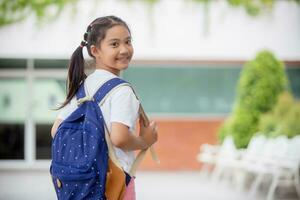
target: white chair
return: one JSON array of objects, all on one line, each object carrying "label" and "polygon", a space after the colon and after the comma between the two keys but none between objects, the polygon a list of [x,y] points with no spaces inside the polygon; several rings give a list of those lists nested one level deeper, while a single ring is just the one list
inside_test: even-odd
[{"label": "white chair", "polygon": [[256,162],[253,163],[243,167],[246,171],[255,175],[255,178],[251,186],[250,190],[250,194],[251,196],[255,196],[259,186],[261,185],[266,175],[273,175],[277,173],[279,167],[279,163],[282,162],[282,158],[286,155],[287,147],[288,147],[289,141],[286,136],[280,136],[278,137],[273,139],[269,139],[266,141],[260,157],[258,158]]},{"label": "white chair", "polygon": [[245,150],[241,156],[240,162],[239,163],[239,167],[244,167],[246,168],[250,166],[248,165],[252,165],[258,162],[259,159],[261,159],[261,157],[263,150],[264,150],[267,139],[264,135],[258,134],[254,136],[253,136],[250,141],[247,148]]},{"label": "white chair", "polygon": [[220,181],[221,181],[222,176],[228,180],[232,177],[233,173],[234,168],[235,169],[238,158],[239,160],[240,155],[240,151],[237,150],[234,143],[233,139],[231,136],[227,136],[220,147],[219,152],[216,159],[215,167],[212,173],[211,179],[213,182]]},{"label": "white chair", "polygon": [[197,156],[197,161],[201,163],[202,164],[201,171],[201,175],[206,178],[208,177],[213,166],[215,165],[219,151],[220,147],[219,145],[203,144],[202,144],[200,148],[200,151],[198,155]]},{"label": "white chair", "polygon": [[241,155],[241,159],[237,160],[236,169],[237,167],[236,172],[234,177],[236,185],[236,186],[239,190],[243,190],[246,184],[246,181],[249,177],[247,172],[245,169],[251,168],[255,165],[256,165],[260,158],[262,152],[265,146],[267,139],[263,134],[258,133],[252,137],[248,145],[248,146]]},{"label": "white chair", "polygon": [[300,184],[299,180],[300,176],[299,177],[300,159],[300,136],[293,137],[290,141],[285,154],[283,157],[279,158],[278,166],[278,170],[273,172],[272,176],[273,178],[267,196],[267,200],[272,200],[274,196],[275,191],[278,186],[284,184],[293,184],[296,189],[297,194],[299,199],[300,199]]}]

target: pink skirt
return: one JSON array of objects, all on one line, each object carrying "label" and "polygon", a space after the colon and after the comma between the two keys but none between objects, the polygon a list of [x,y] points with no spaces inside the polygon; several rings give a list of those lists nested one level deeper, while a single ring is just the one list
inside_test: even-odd
[{"label": "pink skirt", "polygon": [[134,177],[132,177],[129,183],[126,188],[125,194],[123,200],[136,200],[135,187]]}]

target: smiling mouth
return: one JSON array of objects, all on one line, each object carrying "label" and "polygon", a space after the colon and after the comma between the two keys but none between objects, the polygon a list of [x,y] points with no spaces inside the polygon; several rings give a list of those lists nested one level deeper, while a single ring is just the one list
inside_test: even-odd
[{"label": "smiling mouth", "polygon": [[123,58],[118,58],[115,60],[122,62],[127,62],[131,59],[128,57],[121,57]]}]

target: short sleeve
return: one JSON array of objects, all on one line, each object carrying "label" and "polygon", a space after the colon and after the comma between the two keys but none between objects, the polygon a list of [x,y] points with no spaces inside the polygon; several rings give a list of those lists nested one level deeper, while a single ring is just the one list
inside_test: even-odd
[{"label": "short sleeve", "polygon": [[123,86],[118,89],[112,94],[111,105],[111,117],[110,121],[113,122],[118,122],[124,124],[129,127],[131,131],[135,129],[136,122],[138,115],[139,106],[139,102],[136,97],[131,87],[127,86]]},{"label": "short sleeve", "polygon": [[72,112],[76,110],[77,106],[75,97],[73,97],[71,101],[72,102],[70,102],[65,106],[61,109],[60,110],[57,116],[58,119],[62,119],[63,120],[67,118]]}]

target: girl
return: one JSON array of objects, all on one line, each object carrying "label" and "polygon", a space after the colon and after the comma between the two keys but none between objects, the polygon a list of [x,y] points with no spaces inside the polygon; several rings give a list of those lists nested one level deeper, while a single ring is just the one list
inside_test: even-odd
[{"label": "girl", "polygon": [[[51,131],[52,138],[61,122],[77,109],[76,92],[79,88],[80,84],[84,81],[86,94],[93,96],[98,88],[107,81],[120,75],[121,71],[126,69],[128,66],[133,54],[133,49],[131,41],[131,33],[129,28],[125,22],[119,18],[114,16],[104,16],[96,19],[88,26],[81,45],[75,50],[71,58],[68,73],[68,90],[65,102],[62,104],[60,113],[55,121]],[[110,138],[116,152],[116,156],[124,170],[128,173],[135,158],[134,150],[140,150],[148,148],[157,141],[157,127],[154,121],[147,128],[140,122],[140,131],[138,136],[134,135],[136,121],[138,117],[139,103],[132,89],[128,86],[121,86],[114,91],[105,101],[100,107],[104,117],[105,122],[109,130]],[[84,72],[84,60],[82,51],[85,46],[89,54],[95,61],[95,71],[87,77]],[[131,197],[126,199],[135,199],[134,184],[129,188]]]}]

